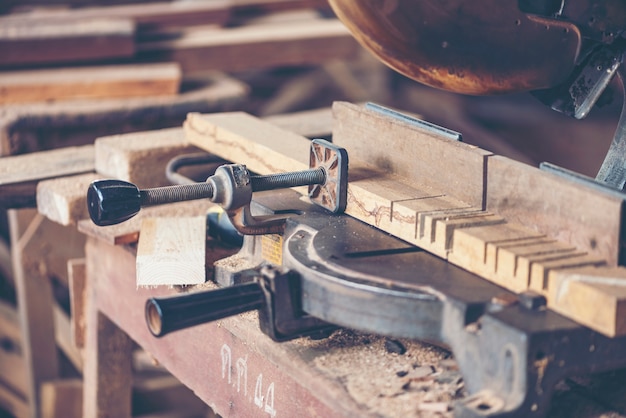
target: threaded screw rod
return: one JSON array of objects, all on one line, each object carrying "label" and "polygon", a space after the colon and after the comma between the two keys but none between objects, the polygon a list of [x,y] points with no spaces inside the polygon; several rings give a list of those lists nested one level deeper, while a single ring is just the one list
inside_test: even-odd
[{"label": "threaded screw rod", "polygon": [[252,190],[255,191],[263,191],[311,185],[320,184],[324,184],[326,181],[326,171],[322,168],[314,169],[260,176],[251,176]]},{"label": "threaded screw rod", "polygon": [[190,200],[204,199],[205,198],[211,199],[214,194],[214,190],[212,184],[208,183],[195,183],[191,184],[167,186],[163,187],[154,188],[139,190],[141,207],[148,206],[171,203]]},{"label": "threaded screw rod", "polygon": [[[211,199],[214,194],[213,186],[209,183],[196,183],[192,184],[167,186],[155,188],[143,189],[139,191],[141,198],[141,206],[147,206],[199,199],[207,198]],[[318,184],[323,184],[326,179],[326,174],[323,168],[314,169],[268,175],[256,176],[251,176],[250,179],[253,191],[264,191]]]}]

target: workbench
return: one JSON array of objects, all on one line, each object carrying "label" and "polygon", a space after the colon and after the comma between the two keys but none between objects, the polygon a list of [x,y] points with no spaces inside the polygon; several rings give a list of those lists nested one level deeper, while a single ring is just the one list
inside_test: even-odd
[{"label": "workbench", "polygon": [[[113,246],[93,236],[87,238],[86,253],[88,279],[93,291],[87,324],[86,358],[84,372],[86,387],[94,391],[85,400],[86,406],[99,415],[123,416],[129,413],[118,408],[129,407],[129,388],[124,386],[130,375],[130,337],[191,389],[217,413],[223,416],[314,416],[333,417],[364,416],[420,416],[420,411],[433,411],[452,416],[448,409],[449,402],[463,394],[462,379],[447,351],[425,343],[390,340],[346,330],[335,331],[329,338],[316,340],[306,338],[277,345],[259,330],[256,313],[248,313],[181,331],[158,339],[150,334],[144,318],[144,305],[148,298],[213,287],[210,282],[193,288],[137,288],[135,284],[135,250],[130,246]],[[209,263],[213,254],[225,255],[224,250],[207,252]]]},{"label": "workbench", "polygon": [[[87,336],[84,347],[84,416],[131,416],[132,351],[136,343],[221,416],[367,416],[386,417],[409,416],[453,416],[453,402],[466,396],[463,380],[450,353],[443,348],[423,342],[393,339],[340,329],[321,339],[302,338],[283,343],[275,343],[259,330],[256,313],[247,313],[185,330],[157,339],[150,334],[143,317],[146,299],[208,289],[216,286],[211,281],[195,286],[138,288],[136,284],[136,239],[113,241],[88,220],[79,221],[79,230],[87,236],[85,255],[87,285],[86,324]],[[622,370],[595,376],[568,379],[557,386],[549,417],[617,417],[624,408],[626,387]],[[208,239],[206,256],[207,278],[211,277],[212,262],[233,254],[235,250]],[[177,216],[164,207],[151,212],[148,216]],[[195,207],[196,215],[207,208]],[[40,186],[38,195],[46,188]]]},{"label": "workbench", "polygon": [[[87,338],[85,348],[85,416],[130,416],[131,340],[137,343],[221,416],[409,417],[453,417],[452,402],[466,396],[462,378],[450,353],[444,349],[424,342],[391,339],[340,328],[325,339],[304,338],[277,344],[259,330],[255,311],[170,334],[159,339],[151,335],[145,322],[144,307],[147,299],[216,287],[211,282],[190,288],[137,288],[135,284],[135,246],[116,246],[88,233],[86,248],[87,271],[91,292],[88,302]],[[617,409],[624,408],[626,388],[623,370],[598,376],[567,380],[558,386],[549,417],[618,417]],[[232,251],[208,243],[207,263]]]}]

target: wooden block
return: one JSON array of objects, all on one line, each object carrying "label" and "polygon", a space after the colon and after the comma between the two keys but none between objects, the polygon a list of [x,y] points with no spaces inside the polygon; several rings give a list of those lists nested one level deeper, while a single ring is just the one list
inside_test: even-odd
[{"label": "wooden block", "polygon": [[556,311],[596,330],[610,337],[626,335],[626,267],[582,267],[573,269],[557,270],[551,270],[548,277],[549,289],[546,296]]},{"label": "wooden block", "polygon": [[78,147],[70,147],[47,151],[43,151],[36,153],[0,158],[0,207],[9,208],[35,207],[36,203],[36,188],[39,181],[52,178],[90,172],[94,167],[94,149],[92,145]]},{"label": "wooden block", "polygon": [[136,266],[137,270],[137,286],[168,285],[185,285],[200,284],[206,282],[205,255],[206,233],[206,216],[197,217],[155,218],[143,218],[137,250]]},{"label": "wooden block", "polygon": [[40,213],[52,221],[66,226],[75,224],[79,220],[89,218],[86,196],[89,185],[94,181],[104,177],[94,173],[89,173],[76,176],[69,176],[39,182],[37,189],[37,208]]},{"label": "wooden block", "polygon": [[140,42],[137,46],[137,59],[146,62],[179,62],[185,75],[208,70],[214,70],[230,72],[286,66],[316,65],[334,59],[348,59],[355,57],[360,47],[342,23],[336,19],[316,19],[309,22],[290,22],[269,26],[255,25],[224,29],[209,27],[189,29],[176,39]]},{"label": "wooden block", "polygon": [[551,270],[566,269],[578,267],[593,266],[601,266],[606,265],[606,261],[598,256],[586,254],[583,253],[576,256],[566,257],[556,259],[552,258],[539,261],[535,261],[531,263],[529,288],[533,290],[544,293],[549,292],[549,274]]},{"label": "wooden block", "polygon": [[262,175],[288,171],[296,171],[308,169],[310,146],[310,141],[299,135],[286,131],[243,112],[226,113],[204,115],[193,113],[189,114],[184,124],[185,136],[189,142],[229,161],[245,164],[252,172]]},{"label": "wooden block", "polygon": [[125,65],[29,70],[0,73],[0,105],[4,105],[31,102],[77,99],[123,98],[169,95],[178,93],[181,78],[181,70],[177,63],[163,63],[160,64]]},{"label": "wooden block", "polygon": [[553,240],[545,239],[538,240],[504,244],[497,247],[496,275],[504,280],[512,278],[519,279],[519,285],[513,286],[516,288],[528,289],[530,274],[530,266],[533,261],[566,257],[580,252],[573,247]]},{"label": "wooden block", "polygon": [[481,211],[467,214],[437,215],[426,215],[426,225],[430,224],[435,237],[433,241],[433,234],[426,234],[427,238],[430,235],[438,252],[445,255],[451,250],[453,243],[454,231],[458,229],[473,228],[482,226],[502,224],[506,221],[498,216],[485,212]]},{"label": "wooden block", "polygon": [[387,172],[396,174],[407,179],[409,183],[420,184],[436,189],[478,208],[483,208],[484,174],[486,160],[492,153],[470,145],[439,136],[405,120],[392,118],[364,107],[344,102],[334,102],[333,107],[334,120],[333,133],[333,143],[350,150],[350,157],[377,167]]},{"label": "wooden block", "polygon": [[[512,271],[500,268],[499,261],[500,249],[505,248],[518,246],[535,245],[547,242],[555,242],[544,236],[524,227],[523,230],[526,235],[522,238],[511,241],[499,242],[491,242],[486,244],[486,266],[488,266],[490,274],[495,274],[494,279],[501,283],[500,279],[505,281],[514,278],[515,270]],[[507,226],[517,226],[515,225],[507,224]],[[507,270],[510,274],[507,274]]]},{"label": "wooden block", "polygon": [[371,170],[368,175],[363,176],[364,171],[351,165],[349,171],[348,201],[351,207],[351,213],[362,220],[381,229],[389,231],[404,239],[415,241],[416,217],[406,217],[399,214],[394,206],[395,202],[403,202],[413,199],[418,199],[430,196],[428,192],[415,189],[399,182],[397,177],[382,173],[378,170]]},{"label": "wooden block", "polygon": [[492,247],[508,243],[518,243],[525,240],[541,237],[541,235],[535,232],[517,225],[508,223],[500,225],[490,225],[467,229],[459,229],[454,231],[452,250],[448,257],[449,261],[453,262],[454,264],[466,266],[471,271],[479,272],[484,276],[496,273],[496,250],[490,250],[490,246]]},{"label": "wooden block", "polygon": [[174,203],[144,208],[134,217],[120,224],[110,226],[102,227],[95,225],[89,218],[78,222],[78,230],[87,235],[97,237],[101,240],[112,245],[122,245],[136,243],[139,238],[141,225],[143,218],[158,217],[185,217],[204,216],[213,204],[208,199]]},{"label": "wooden block", "polygon": [[20,20],[2,22],[0,26],[0,67],[40,64],[78,62],[84,62],[88,60],[130,57],[134,55],[134,23],[129,19],[110,19],[94,18],[87,20],[72,21],[62,20],[50,22],[46,21],[36,24]]},{"label": "wooden block", "polygon": [[81,379],[77,378],[73,379],[60,379],[52,381],[44,382],[41,387],[42,417],[47,418],[63,417],[72,418],[80,418],[82,415],[82,403],[83,383]]},{"label": "wooden block", "polygon": [[445,214],[450,215],[456,213],[464,213],[472,209],[467,204],[449,196],[438,194],[434,194],[429,196],[424,196],[413,199],[394,202],[393,211],[393,220],[400,219],[410,220],[414,219],[413,238],[412,242],[416,243],[419,242],[428,245],[433,241],[429,238],[425,240],[426,232],[426,220],[425,216],[431,214]]},{"label": "wooden block", "polygon": [[109,136],[97,138],[95,142],[95,167],[97,172],[103,176],[129,181],[141,188],[157,187],[171,184],[165,176],[165,167],[172,158],[186,153],[199,152],[198,148],[186,142],[182,128],[169,128],[166,129]]},{"label": "wooden block", "polygon": [[85,340],[85,312],[87,280],[86,271],[86,262],[84,258],[68,260],[69,293],[70,297],[71,327],[72,342],[78,349],[83,349]]},{"label": "wooden block", "polygon": [[622,220],[623,198],[616,193],[605,193],[598,190],[589,188],[535,168],[500,156],[494,156],[488,160],[488,177],[487,210],[504,217],[509,222],[528,226],[545,235],[605,259],[610,266],[617,266],[621,246],[620,235]]}]

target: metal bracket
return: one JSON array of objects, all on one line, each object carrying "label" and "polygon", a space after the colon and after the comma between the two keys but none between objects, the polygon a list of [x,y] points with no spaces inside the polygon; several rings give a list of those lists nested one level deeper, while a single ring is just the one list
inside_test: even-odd
[{"label": "metal bracket", "polygon": [[323,168],[326,174],[326,180],[324,184],[309,185],[309,196],[312,202],[335,213],[339,213],[345,210],[347,202],[348,168],[348,155],[345,149],[334,145],[327,141],[319,139],[314,139],[311,144],[309,164],[310,169]]},{"label": "metal bracket", "polygon": [[[309,175],[318,170],[322,170],[324,174],[324,181],[316,184],[309,184],[309,196],[312,202],[332,212],[337,213],[344,212],[347,202],[348,168],[348,155],[345,149],[338,147],[323,139],[314,139],[311,143],[309,162]],[[236,189],[240,183],[242,188],[250,188],[250,195],[245,204],[225,208],[236,230],[245,235],[259,235],[283,233],[285,225],[285,221],[293,215],[276,215],[260,217],[253,216],[250,209],[250,204],[252,197],[252,191],[258,191],[251,188],[252,183],[248,181],[231,181],[230,184]],[[296,182],[292,178],[280,183],[284,187],[293,187],[303,185]],[[275,175],[287,177],[291,174],[301,174],[305,172],[298,173],[286,173]],[[272,189],[280,187],[267,187],[262,190]]]}]

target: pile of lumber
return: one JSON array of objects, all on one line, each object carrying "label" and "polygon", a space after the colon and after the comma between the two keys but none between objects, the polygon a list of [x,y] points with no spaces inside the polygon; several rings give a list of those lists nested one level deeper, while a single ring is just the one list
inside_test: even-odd
[{"label": "pile of lumber", "polygon": [[[324,18],[317,9],[328,10],[327,2],[320,0],[244,0],[213,0],[209,1],[179,1],[57,9],[37,7],[32,10],[0,15],[0,105],[26,102],[72,98],[125,97],[168,95],[179,91],[182,76],[209,71],[230,72],[286,66],[314,65],[336,58],[347,58],[354,55],[357,50],[355,41],[336,18]],[[261,19],[257,16],[298,9],[298,17]]]},{"label": "pile of lumber", "polygon": [[61,5],[32,1],[23,2],[0,15],[0,156],[89,143],[99,136],[179,126],[189,112],[207,113],[230,110],[248,110],[267,101],[266,95],[255,101],[249,97],[268,90],[266,79],[260,87],[254,78],[279,69],[284,71],[270,80],[272,91],[285,83],[285,91],[267,108],[269,112],[286,113],[320,91],[320,77],[310,77],[289,85],[293,72],[319,68],[343,92],[347,92],[350,100],[364,100],[364,89],[350,79],[337,83],[335,79],[346,80],[344,63],[360,59],[362,50],[342,24],[329,13],[327,2],[320,0],[228,0],[188,1],[179,0],[167,2],[142,2],[138,4],[120,4],[81,2]]}]

